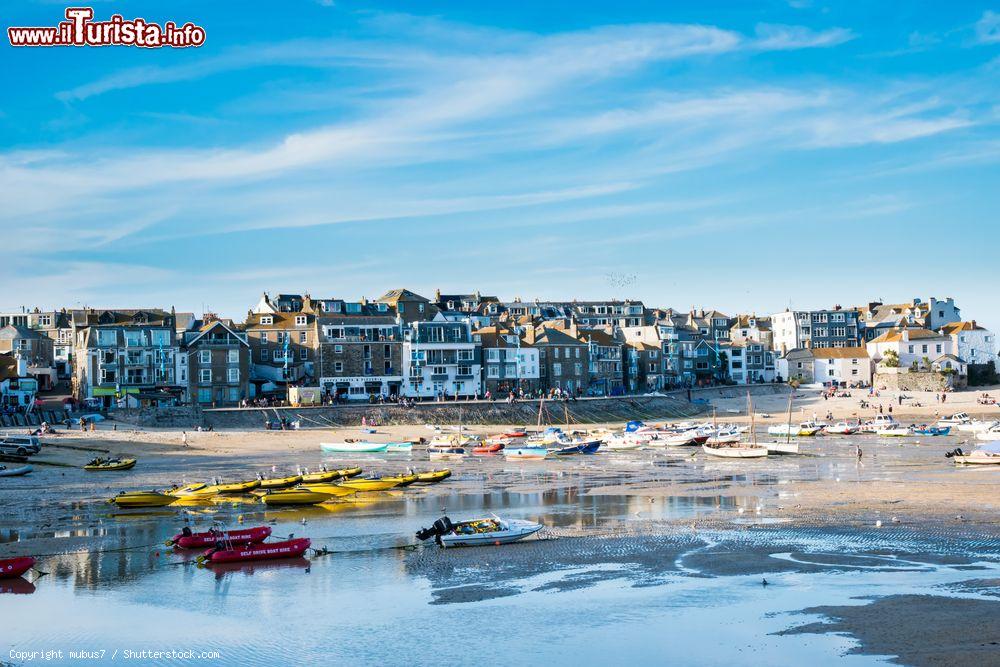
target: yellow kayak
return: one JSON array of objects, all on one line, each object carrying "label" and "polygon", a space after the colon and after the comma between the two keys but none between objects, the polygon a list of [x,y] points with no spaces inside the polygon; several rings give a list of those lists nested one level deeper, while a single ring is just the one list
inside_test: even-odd
[{"label": "yellow kayak", "polygon": [[330,482],[341,477],[340,471],[337,470],[329,471],[324,470],[319,472],[302,474],[301,479],[301,484],[318,483],[325,483]]},{"label": "yellow kayak", "polygon": [[328,494],[332,497],[341,497],[351,495],[356,493],[357,489],[351,488],[337,484],[325,483],[304,485],[296,487],[309,491]]},{"label": "yellow kayak", "polygon": [[113,498],[110,499],[106,502],[115,504],[120,507],[127,508],[161,507],[172,503],[177,500],[176,496],[160,493],[156,491],[133,491],[129,492],[122,492]]},{"label": "yellow kayak", "polygon": [[386,481],[391,481],[396,482],[397,487],[402,487],[410,485],[417,481],[418,476],[416,474],[407,475],[385,476],[381,477],[381,480]]},{"label": "yellow kayak", "polygon": [[259,489],[280,489],[292,486],[302,481],[302,476],[300,475],[291,476],[282,478],[262,479],[259,480]]},{"label": "yellow kayak", "polygon": [[286,489],[270,491],[261,497],[262,502],[268,505],[315,505],[331,498],[331,494],[318,492],[302,488],[294,488],[292,489]]},{"label": "yellow kayak", "polygon": [[134,467],[138,461],[134,458],[128,458],[124,459],[110,459],[106,460],[98,459],[84,466],[84,470],[91,471],[117,471],[128,470]]},{"label": "yellow kayak", "polygon": [[416,478],[417,476],[416,483],[436,483],[444,480],[451,476],[451,472],[450,469],[441,469],[443,470],[432,471],[421,473],[417,473]]},{"label": "yellow kayak", "polygon": [[340,482],[340,486],[352,488],[358,491],[381,491],[393,488],[399,485],[398,481],[388,481],[384,479],[347,479]]}]

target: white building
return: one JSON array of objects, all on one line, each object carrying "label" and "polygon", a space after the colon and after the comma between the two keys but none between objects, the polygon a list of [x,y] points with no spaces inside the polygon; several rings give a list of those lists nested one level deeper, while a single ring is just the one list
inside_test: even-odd
[{"label": "white building", "polygon": [[471,323],[467,321],[456,322],[448,320],[439,314],[433,321],[413,321],[404,332],[402,355],[403,377],[403,394],[408,397],[432,399],[461,397],[472,398],[483,395],[480,353],[480,345],[473,335]]},{"label": "white building", "polygon": [[872,368],[871,359],[866,348],[860,347],[850,348],[815,348],[811,350],[813,357],[813,376],[815,381],[821,383],[854,384],[861,383],[870,384],[872,379]]},{"label": "white building", "polygon": [[934,364],[940,358],[947,355],[954,355],[954,348],[951,336],[922,328],[903,327],[891,330],[868,342],[866,348],[871,359],[875,364],[883,362],[888,352],[893,352],[898,356],[899,368],[909,368],[915,364],[922,369]]},{"label": "white building", "polygon": [[940,333],[951,337],[953,346],[953,354],[969,365],[987,364],[988,362],[997,360],[995,349],[995,337],[991,331],[979,325],[974,320],[970,322],[956,322],[947,324],[939,329]]}]

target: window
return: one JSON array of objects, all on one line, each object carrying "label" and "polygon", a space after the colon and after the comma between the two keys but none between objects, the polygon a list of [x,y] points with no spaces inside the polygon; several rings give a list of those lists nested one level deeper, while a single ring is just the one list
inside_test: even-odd
[{"label": "window", "polygon": [[580,349],[579,347],[575,349],[575,356],[578,360],[580,357]]},{"label": "window", "polygon": [[339,344],[335,345],[334,346],[334,353],[337,354],[342,354],[343,352],[343,345]]},{"label": "window", "polygon": [[936,353],[941,354],[942,352],[942,345],[940,344],[936,344]]},{"label": "window", "polygon": [[227,359],[228,363],[232,364],[239,363],[239,349],[232,349],[227,351]]},{"label": "window", "polygon": [[262,315],[260,318],[260,325],[273,325],[273,316],[267,315]]},{"label": "window", "polygon": [[267,349],[261,349],[260,352],[260,357],[261,361],[267,361],[269,357]]},{"label": "window", "polygon": [[343,362],[335,362],[334,365],[334,371],[337,373],[342,373],[343,371]]},{"label": "window", "polygon": [[383,357],[388,360],[391,356],[391,346],[389,345],[384,345],[383,350]]},{"label": "window", "polygon": [[908,348],[908,352],[912,354],[914,351],[914,347],[913,345],[909,345]]},{"label": "window", "polygon": [[458,375],[470,375],[472,374],[471,367],[469,366],[459,366],[458,369]]},{"label": "window", "polygon": [[925,343],[923,346],[922,344],[922,353],[927,353],[928,351],[928,347]]},{"label": "window", "polygon": [[98,346],[114,346],[117,342],[117,330],[112,330],[99,329],[97,333]]},{"label": "window", "polygon": [[235,402],[239,401],[240,397],[240,393],[238,388],[229,388],[228,393],[228,398],[229,402]]},{"label": "window", "polygon": [[307,332],[304,331],[299,333],[299,343],[304,344],[307,342]]},{"label": "window", "polygon": [[51,326],[51,315],[39,315],[38,318],[38,325],[42,327],[46,327]]},{"label": "window", "polygon": [[228,368],[228,383],[235,383],[239,382],[240,378],[240,370],[237,368]]},{"label": "window", "polygon": [[260,337],[260,343],[266,345],[268,342],[268,333],[266,332],[261,332]]},{"label": "window", "polygon": [[574,366],[574,370],[576,375],[581,375],[582,373],[582,364],[580,363],[575,363]]},{"label": "window", "polygon": [[203,384],[207,384],[212,382],[212,373],[211,369],[201,369],[199,375],[200,382]]},{"label": "window", "polygon": [[299,355],[301,360],[308,360],[309,356],[309,350],[304,348],[300,350],[300,355]]},{"label": "window", "polygon": [[211,350],[201,350],[199,353],[199,362],[202,364],[211,364]]},{"label": "window", "polygon": [[295,318],[295,326],[305,326],[307,323],[307,316],[303,315],[297,315]]},{"label": "window", "polygon": [[562,367],[561,363],[553,363],[552,367],[554,376],[561,376],[562,372]]},{"label": "window", "polygon": [[500,357],[500,350],[496,348],[488,348],[487,351],[487,361],[499,361]]},{"label": "window", "polygon": [[560,357],[560,350],[557,346],[555,349],[554,347],[554,357],[555,359],[559,359]]},{"label": "window", "polygon": [[495,365],[490,365],[487,369],[487,376],[490,378],[499,378],[500,373],[499,372],[499,366]]},{"label": "window", "polygon": [[460,361],[471,361],[473,358],[473,350],[459,350],[456,358]]},{"label": "window", "polygon": [[384,373],[386,374],[390,374],[392,370],[391,361],[390,359],[386,359],[384,362]]},{"label": "window", "polygon": [[198,389],[198,401],[201,403],[210,403],[212,400],[212,391],[210,388]]}]

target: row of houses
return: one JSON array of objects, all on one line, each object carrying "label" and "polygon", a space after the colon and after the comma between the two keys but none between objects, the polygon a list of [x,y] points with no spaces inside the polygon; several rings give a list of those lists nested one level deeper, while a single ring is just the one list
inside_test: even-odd
[{"label": "row of houses", "polygon": [[0,354],[15,358],[43,390],[65,379],[77,399],[104,405],[182,403],[232,405],[263,396],[282,396],[289,386],[318,387],[323,395],[342,400],[367,400],[374,395],[434,399],[559,390],[578,395],[613,395],[719,383],[747,384],[791,379],[854,384],[871,382],[873,368],[881,362],[930,369],[946,368],[961,376],[996,359],[992,333],[973,322],[963,322],[953,300],[917,299],[905,304],[868,303],[860,307],[731,316],[716,310],[654,309],[634,300],[547,302],[437,292],[431,300],[407,289],[395,289],[374,300],[317,299],[308,294],[263,294],[242,321],[156,309],[89,309],[0,313]]}]

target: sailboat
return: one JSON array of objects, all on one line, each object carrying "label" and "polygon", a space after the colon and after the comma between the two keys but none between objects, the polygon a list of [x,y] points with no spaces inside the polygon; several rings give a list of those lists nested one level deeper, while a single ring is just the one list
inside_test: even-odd
[{"label": "sailboat", "polygon": [[[503,450],[505,458],[515,460],[538,460],[543,459],[548,455],[549,451],[545,444],[544,435],[543,433],[541,440],[538,435],[528,439],[521,446],[513,446],[507,447]],[[544,403],[544,397],[540,400],[536,428],[541,429],[542,414]]]},{"label": "sailboat", "polygon": [[[799,443],[791,441],[792,430],[791,426],[792,404],[792,395],[790,391],[789,396],[785,434],[785,442],[776,441],[768,442],[766,446],[768,452],[774,454],[799,454]],[[768,428],[768,434],[773,433],[772,429]],[[801,432],[797,434],[801,435]]]},{"label": "sailboat", "polygon": [[703,451],[708,455],[725,458],[760,458],[768,456],[768,447],[757,444],[753,408],[749,390],[747,394],[748,411],[751,421],[750,429],[751,437],[751,443],[737,442],[712,443],[711,439],[702,446]]}]

